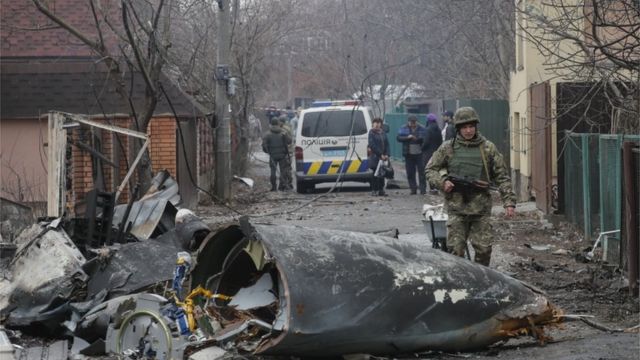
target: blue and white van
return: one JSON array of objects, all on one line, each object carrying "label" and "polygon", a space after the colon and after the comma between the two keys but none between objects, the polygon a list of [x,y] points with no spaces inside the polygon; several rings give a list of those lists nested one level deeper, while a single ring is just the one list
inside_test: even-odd
[{"label": "blue and white van", "polygon": [[372,111],[357,100],[346,100],[344,101],[315,101],[310,108],[302,111],[299,117],[295,140],[295,165],[297,191],[303,193],[314,188],[315,184],[326,182],[335,182],[338,178],[342,181],[370,182],[372,173],[368,168],[367,157],[368,133],[372,126]]}]

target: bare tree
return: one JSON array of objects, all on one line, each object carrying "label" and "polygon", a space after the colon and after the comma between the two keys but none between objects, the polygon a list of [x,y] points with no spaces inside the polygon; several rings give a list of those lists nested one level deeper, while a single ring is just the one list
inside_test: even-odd
[{"label": "bare tree", "polygon": [[[139,2],[131,0],[123,0],[119,2],[89,0],[90,9],[95,31],[83,32],[66,19],[67,14],[57,12],[41,0],[32,0],[38,10],[94,51],[97,57],[105,62],[110,72],[118,75],[117,91],[131,106],[131,112],[137,130],[145,133],[161,94],[160,87],[160,79],[166,60],[167,50],[170,45],[169,39],[172,7],[172,0],[161,0],[145,2]],[[145,83],[144,106],[140,109],[134,108],[131,94],[123,80],[125,72],[129,71],[141,74]],[[148,150],[142,158],[138,170],[138,180],[145,189],[151,184],[151,164]],[[118,47],[106,42],[107,34],[118,39]],[[134,143],[136,152],[143,146],[139,140]]]},{"label": "bare tree", "polygon": [[[611,132],[637,134],[640,130],[640,9],[640,4],[633,0],[610,1],[606,0],[574,1],[564,0],[548,0],[536,6],[532,4],[519,10],[528,25],[520,25],[527,38],[543,56],[545,69],[561,79],[580,81],[588,85],[579,101],[587,105],[584,111],[586,114],[596,95],[605,97],[608,103]],[[568,104],[567,109],[571,108],[576,104]],[[582,119],[588,121],[587,116]]]},{"label": "bare tree", "polygon": [[[238,80],[238,91],[231,104],[235,117],[237,148],[237,159],[248,159],[250,148],[250,132],[248,119],[256,104],[256,93],[268,91],[263,85],[268,72],[265,64],[275,60],[286,66],[295,52],[293,49],[284,48],[280,46],[286,38],[303,27],[298,16],[298,10],[303,8],[304,2],[297,0],[265,1],[258,0],[246,1],[235,0],[232,33],[232,41],[233,71]],[[247,168],[248,161],[239,161],[234,164],[235,173],[244,174]],[[288,89],[286,72],[291,69],[286,69],[279,78],[280,89]]]},{"label": "bare tree", "polygon": [[514,62],[514,6],[512,2],[498,1],[449,1],[445,0],[392,2],[375,0],[343,0],[339,2],[327,0],[318,0],[309,3],[305,12],[310,28],[306,38],[321,40],[319,45],[309,58],[298,57],[299,64],[310,74],[308,84],[324,97],[339,97],[348,96],[358,91],[370,94],[374,88],[383,96],[390,85],[405,85],[418,82],[425,89],[423,96],[445,98],[454,97],[504,99],[508,98],[509,74]]},{"label": "bare tree", "polygon": [[[257,102],[262,101],[274,93],[274,89],[283,94],[286,89],[286,67],[287,59],[296,50],[286,46],[286,38],[297,31],[303,26],[298,15],[299,9],[305,8],[300,0],[255,0],[243,1],[233,0],[231,4],[232,13],[231,34],[231,74],[236,80],[236,94],[231,100],[232,120],[234,125],[233,140],[235,147],[234,160],[232,164],[234,173],[243,176],[247,169],[250,150],[250,141],[249,117],[253,112]],[[213,103],[215,91],[213,86],[212,71],[215,67],[215,49],[217,45],[212,35],[219,24],[215,23],[211,3],[191,0],[182,3],[176,21],[182,27],[173,34],[175,44],[170,51],[172,75],[178,78],[185,90],[204,102]]]}]

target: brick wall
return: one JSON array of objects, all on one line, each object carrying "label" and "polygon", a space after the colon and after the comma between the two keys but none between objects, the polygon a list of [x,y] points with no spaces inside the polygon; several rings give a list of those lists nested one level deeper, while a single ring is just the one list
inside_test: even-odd
[{"label": "brick wall", "polygon": [[[176,177],[177,162],[176,147],[176,127],[174,118],[153,118],[147,130],[151,140],[149,149],[152,165],[153,174],[166,168],[175,179]],[[113,132],[104,130],[94,130],[99,136],[102,148],[101,152],[114,163],[119,164],[117,172],[111,165],[104,164],[103,169],[106,191],[115,192],[127,173],[128,167],[133,161],[137,154],[133,153],[131,137],[120,134],[116,137]],[[71,146],[67,166],[68,186],[67,199],[69,206],[69,211],[73,214],[82,214],[86,193],[94,188],[92,168],[92,157],[88,152],[76,146]],[[83,126],[69,131],[69,136],[75,141],[81,141],[86,144],[92,144],[92,132],[90,128]],[[131,119],[122,118],[108,121],[96,120],[107,124],[125,128],[131,128]],[[129,196],[129,189],[126,185],[117,203],[127,203]],[[135,182],[136,171],[132,177]]]},{"label": "brick wall", "polygon": [[155,118],[149,125],[148,133],[151,139],[150,148],[150,155],[154,174],[161,170],[166,169],[175,179],[177,174],[176,133],[176,123],[174,118]]}]

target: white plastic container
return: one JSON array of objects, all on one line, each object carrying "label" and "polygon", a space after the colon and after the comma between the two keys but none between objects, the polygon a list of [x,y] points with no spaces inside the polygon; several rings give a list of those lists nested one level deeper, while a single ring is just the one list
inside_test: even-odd
[{"label": "white plastic container", "polygon": [[[436,238],[441,239],[446,239],[447,235],[447,231],[446,222],[448,220],[437,220],[433,219],[433,229]],[[428,240],[433,243],[431,224],[430,220],[422,220],[425,227]]]},{"label": "white plastic container", "polygon": [[[435,205],[431,205],[425,204],[422,212],[424,217],[422,221],[425,227],[426,232],[428,240],[433,243],[433,235],[435,232],[435,238],[440,239],[446,239],[447,235],[447,230],[446,223],[448,219],[448,215],[444,211],[444,204]],[[432,231],[431,220],[432,218],[433,224],[433,233]]]}]

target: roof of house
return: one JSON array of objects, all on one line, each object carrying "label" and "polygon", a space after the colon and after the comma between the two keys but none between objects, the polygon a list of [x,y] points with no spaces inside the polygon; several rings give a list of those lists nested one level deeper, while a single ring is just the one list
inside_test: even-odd
[{"label": "roof of house", "polygon": [[[145,84],[141,75],[128,73],[124,77],[108,72],[104,64],[91,59],[32,59],[24,60],[0,59],[0,118],[36,118],[52,110],[73,113],[99,116],[132,113],[128,99],[117,93],[117,81],[123,83],[127,93],[132,93],[131,97],[136,113],[140,113],[144,104]],[[167,78],[163,76],[162,83],[179,117],[198,117],[206,115],[211,112],[185,93]],[[173,113],[166,99],[161,94],[153,116],[168,115],[172,117]]]},{"label": "roof of house", "polygon": [[[67,31],[56,24],[39,11],[31,0],[2,1],[2,11],[0,11],[0,51],[3,57],[25,57],[90,56],[95,55],[91,49]],[[96,25],[93,20],[90,2],[85,0],[57,0],[44,2],[49,9],[61,17],[68,23],[92,41],[96,41],[99,39]],[[100,1],[101,10],[98,16],[105,46],[115,52],[118,48],[118,38],[102,20],[103,14],[108,14],[111,22],[118,24],[121,17],[117,1],[109,0]]]}]

